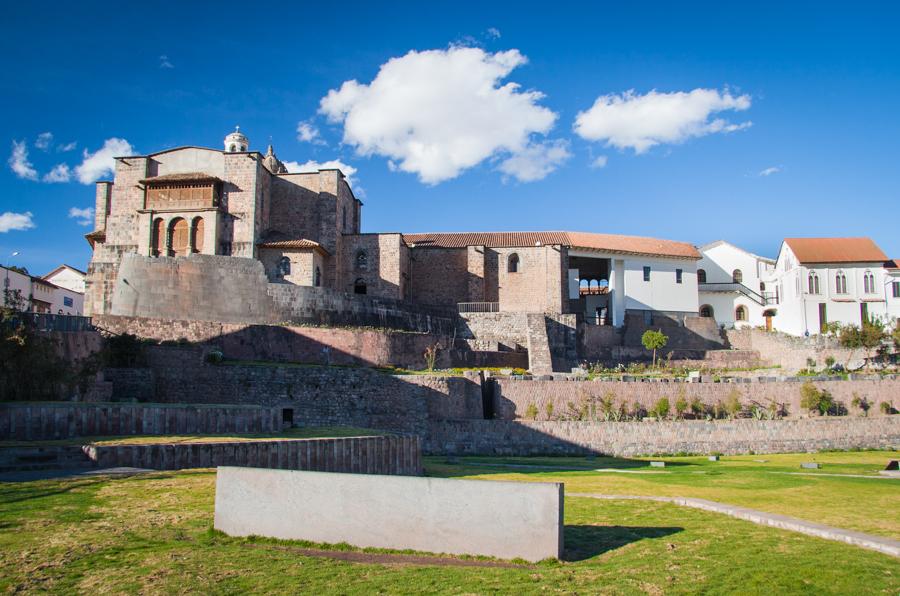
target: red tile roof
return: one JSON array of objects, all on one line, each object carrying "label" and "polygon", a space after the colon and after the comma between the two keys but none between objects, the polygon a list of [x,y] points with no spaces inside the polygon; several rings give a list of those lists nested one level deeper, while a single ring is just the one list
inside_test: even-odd
[{"label": "red tile roof", "polygon": [[888,258],[870,238],[863,237],[855,238],[787,238],[783,241],[789,246],[800,263],[814,263],[887,262]]},{"label": "red tile roof", "polygon": [[257,243],[257,246],[261,248],[292,249],[310,249],[315,250],[325,255],[329,254],[327,250],[319,243],[306,239],[289,239],[287,240],[281,240]]},{"label": "red tile roof", "polygon": [[691,259],[700,259],[701,255],[695,247],[689,243],[633,236],[579,232],[551,231],[547,232],[492,232],[403,234],[405,243],[419,247],[462,248],[469,246],[483,246],[491,248],[516,247],[529,247],[539,245],[560,245],[578,249],[582,249],[629,254]]},{"label": "red tile roof", "polygon": [[900,259],[892,259],[894,260],[889,260],[885,263],[885,267],[889,269],[900,269]]}]

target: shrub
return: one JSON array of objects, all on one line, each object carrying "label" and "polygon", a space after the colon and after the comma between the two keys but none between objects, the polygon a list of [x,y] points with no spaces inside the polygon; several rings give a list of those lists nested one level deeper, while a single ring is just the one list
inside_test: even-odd
[{"label": "shrub", "polygon": [[663,420],[667,418],[669,414],[670,410],[670,404],[667,398],[663,397],[658,400],[654,405],[651,412],[657,419]]},{"label": "shrub", "polygon": [[427,371],[433,371],[435,367],[437,356],[442,346],[438,343],[436,343],[427,347],[424,352],[424,356],[426,364]]},{"label": "shrub", "polygon": [[817,389],[811,382],[806,381],[801,388],[801,400],[800,405],[811,413],[817,412],[821,415],[827,416],[831,411],[835,409],[835,403],[829,391]]},{"label": "shrub", "polygon": [[536,420],[538,413],[538,409],[534,403],[529,403],[529,404],[525,411],[525,419]]},{"label": "shrub", "polygon": [[834,357],[833,356],[829,356],[825,358],[825,363],[828,368],[832,368],[836,362]]},{"label": "shrub", "polygon": [[638,420],[642,420],[647,414],[647,412],[639,402],[634,402],[632,406],[632,415],[633,419]]},{"label": "shrub", "polygon": [[867,416],[868,411],[871,407],[871,403],[867,399],[866,397],[861,397],[853,391],[853,397],[851,401],[852,406],[858,409],[862,412],[863,416]]},{"label": "shrub", "polygon": [[876,318],[869,321],[864,321],[860,328],[854,325],[846,325],[842,327],[838,337],[841,346],[850,349],[850,357],[848,357],[848,364],[854,350],[858,349],[862,349],[866,355],[866,367],[868,367],[868,354],[870,350],[880,347],[882,343],[888,336],[885,330],[883,322]]},{"label": "shrub", "polygon": [[684,417],[684,413],[688,410],[688,403],[684,396],[679,396],[675,403],[675,409],[677,418],[681,419]]},{"label": "shrub", "polygon": [[223,353],[218,350],[212,350],[205,355],[205,362],[212,364],[219,364],[223,361],[224,357]]},{"label": "shrub", "polygon": [[552,402],[547,402],[545,407],[545,411],[547,418],[547,420],[552,420],[554,409]]},{"label": "shrub", "polygon": [[724,405],[724,408],[729,418],[733,419],[739,416],[743,408],[741,401],[741,393],[736,389],[732,389],[728,396]]},{"label": "shrub", "polygon": [[693,416],[697,419],[704,412],[705,408],[703,403],[699,397],[694,397],[691,401],[690,405],[690,409]]},{"label": "shrub", "polygon": [[663,348],[667,344],[668,338],[661,330],[656,331],[650,330],[646,330],[642,336],[641,340],[644,347],[653,352],[653,367],[656,367],[656,360],[657,350]]},{"label": "shrub", "polygon": [[880,404],[880,409],[883,414],[889,415],[894,413],[894,409],[892,403],[883,401]]}]

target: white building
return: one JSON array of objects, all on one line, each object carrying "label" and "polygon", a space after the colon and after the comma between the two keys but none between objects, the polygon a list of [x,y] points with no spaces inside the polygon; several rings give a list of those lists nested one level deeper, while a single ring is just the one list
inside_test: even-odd
[{"label": "white building", "polygon": [[896,309],[892,283],[899,279],[884,266],[889,259],[870,238],[786,238],[782,244],[771,281],[775,286],[778,302],[774,325],[775,329],[796,335],[815,334],[820,332],[828,322],[859,325],[865,320],[877,317],[888,323],[891,319],[888,302]]},{"label": "white building", "polygon": [[4,267],[0,267],[0,276],[2,276],[4,289],[10,293],[4,292],[3,300],[12,302],[12,294],[18,293],[22,300],[21,307],[30,312],[49,314],[72,315],[83,315],[84,294],[57,285],[42,278],[29,275]]},{"label": "white building", "polygon": [[41,278],[52,283],[59,287],[83,294],[85,290],[85,281],[86,273],[69,265],[63,264]]},{"label": "white building", "polygon": [[894,259],[889,261],[885,264],[886,286],[886,297],[888,309],[888,316],[894,319],[900,319],[900,259]]},{"label": "white building", "polygon": [[776,261],[746,251],[723,240],[719,240],[700,247],[701,260],[697,263],[697,277],[699,297],[699,312],[701,316],[714,318],[720,326],[727,328],[765,325],[768,329],[772,329],[772,320],[776,312],[773,307],[777,300],[774,288],[765,281],[771,279]]}]

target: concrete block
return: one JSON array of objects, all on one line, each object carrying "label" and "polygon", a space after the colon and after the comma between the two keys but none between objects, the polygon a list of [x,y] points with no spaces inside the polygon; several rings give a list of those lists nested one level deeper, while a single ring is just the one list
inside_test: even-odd
[{"label": "concrete block", "polygon": [[818,463],[801,463],[801,468],[806,469],[820,469],[822,466]]},{"label": "concrete block", "polygon": [[414,550],[439,553],[481,555],[507,559],[520,558],[530,561],[561,557],[563,547],[563,483],[525,483],[348,474],[220,466],[217,471],[214,527],[232,536],[261,536],[328,543],[346,542],[354,546]]},{"label": "concrete block", "polygon": [[651,461],[650,464],[651,467],[665,467],[667,464],[663,461]]}]

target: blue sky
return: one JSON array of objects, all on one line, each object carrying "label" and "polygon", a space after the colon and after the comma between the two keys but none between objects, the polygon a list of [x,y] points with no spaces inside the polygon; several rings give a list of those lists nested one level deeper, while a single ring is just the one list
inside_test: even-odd
[{"label": "blue sky", "polygon": [[[104,157],[127,144],[140,154],[180,145],[220,146],[222,137],[238,123],[261,152],[271,138],[280,159],[298,164],[336,160],[355,169],[352,182],[365,203],[363,231],[578,230],[656,236],[701,244],[721,237],[757,253],[774,256],[784,236],[869,235],[892,257],[900,257],[897,217],[900,182],[900,44],[897,3],[754,3],[731,9],[720,2],[685,6],[672,3],[493,3],[456,1],[423,3],[261,4],[222,2],[166,5],[67,3],[36,10],[26,3],[8,5],[1,26],[0,146],[5,152],[0,182],[0,251],[0,262],[14,261],[41,275],[62,261],[85,268],[91,252],[82,235],[91,230],[69,211],[93,207],[94,185],[81,183],[103,175]],[[307,123],[306,141],[298,139],[298,124]],[[59,165],[54,178],[68,182],[43,181]]]}]

